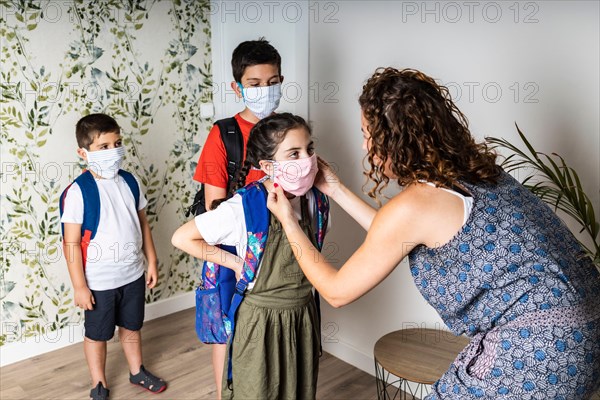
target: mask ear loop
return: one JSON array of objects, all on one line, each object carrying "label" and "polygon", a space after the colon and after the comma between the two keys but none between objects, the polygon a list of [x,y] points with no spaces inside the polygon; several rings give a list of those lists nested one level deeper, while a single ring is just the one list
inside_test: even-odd
[{"label": "mask ear loop", "polygon": [[267,172],[262,169],[263,167],[258,168],[252,167],[252,168],[263,171],[268,179],[272,180],[273,181],[275,177],[275,167],[277,163],[278,162],[274,160],[270,160],[266,159],[267,160],[261,160],[272,164],[272,174],[268,174]]},{"label": "mask ear loop", "polygon": [[98,167],[101,171],[101,169],[97,162],[91,161],[90,158],[90,151],[86,150],[88,149],[83,148],[84,154],[85,152],[86,158],[87,170],[93,170],[93,168]]},{"label": "mask ear loop", "polygon": [[272,175],[270,177],[271,181],[275,182],[275,175],[276,169],[278,164],[277,161],[273,160],[269,160],[267,161],[271,162],[272,168]]},{"label": "mask ear loop", "polygon": [[242,95],[242,98],[245,99],[244,90],[243,90],[244,88],[241,83],[242,82],[236,82],[239,88]]}]

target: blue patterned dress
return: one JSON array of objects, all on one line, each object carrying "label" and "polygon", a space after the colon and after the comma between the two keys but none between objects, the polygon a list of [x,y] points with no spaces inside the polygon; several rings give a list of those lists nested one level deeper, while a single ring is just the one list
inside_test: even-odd
[{"label": "blue patterned dress", "polygon": [[446,244],[434,249],[419,245],[409,254],[412,277],[423,296],[436,310],[447,325],[456,335],[465,334],[472,339],[439,381],[434,384],[429,399],[586,399],[600,387],[600,275],[573,235],[549,207],[510,176],[503,172],[497,185],[460,183],[474,196],[473,210],[460,232]]}]

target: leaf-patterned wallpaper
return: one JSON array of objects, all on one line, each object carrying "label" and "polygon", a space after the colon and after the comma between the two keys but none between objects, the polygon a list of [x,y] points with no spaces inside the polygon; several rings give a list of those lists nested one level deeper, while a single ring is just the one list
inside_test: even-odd
[{"label": "leaf-patterned wallpaper", "polygon": [[147,292],[147,303],[191,290],[198,280],[194,261],[170,246],[171,233],[185,220],[183,212],[197,188],[191,178],[202,143],[211,123],[200,116],[200,104],[212,101],[212,85],[209,10],[209,1],[183,0],[140,0],[6,1],[0,3],[1,65],[0,75],[1,172],[0,281],[1,322],[0,345],[35,335],[42,335],[80,323],[82,316],[72,301],[72,290],[61,246],[58,201],[61,192],[81,171],[83,166],[76,155],[75,122],[88,113],[103,112],[113,116],[121,126],[126,150],[125,167],[140,178],[149,202],[147,211],[159,257],[160,284]]}]

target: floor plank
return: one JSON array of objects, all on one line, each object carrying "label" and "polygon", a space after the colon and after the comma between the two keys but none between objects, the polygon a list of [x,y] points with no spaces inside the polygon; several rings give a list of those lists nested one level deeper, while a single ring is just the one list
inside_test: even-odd
[{"label": "floor plank", "polygon": [[[128,378],[128,367],[119,343],[115,339],[108,342],[107,375],[111,391],[111,399],[196,400],[209,400],[215,398],[215,388],[213,384],[210,347],[198,341],[193,327],[194,309],[190,309],[147,322],[142,330],[143,338],[144,366],[166,380],[169,386],[165,392],[157,396],[130,384]],[[64,348],[0,368],[0,400],[12,400],[87,399],[91,385],[81,342]],[[375,378],[368,374],[324,352],[321,358],[317,399],[344,399],[371,400],[376,398]]]}]

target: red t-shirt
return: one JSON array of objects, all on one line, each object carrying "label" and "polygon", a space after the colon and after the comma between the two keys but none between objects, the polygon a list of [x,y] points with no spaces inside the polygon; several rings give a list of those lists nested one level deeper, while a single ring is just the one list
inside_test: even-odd
[{"label": "red t-shirt", "polygon": [[[208,135],[200,156],[193,178],[195,181],[226,189],[228,180],[227,169],[227,155],[225,147],[220,135],[220,130],[216,124],[211,129]],[[234,116],[241,130],[243,138],[243,157],[245,161],[246,149],[246,145],[249,137],[250,131],[254,124],[242,118],[239,113]],[[260,170],[251,169],[246,178],[246,184],[253,182],[265,176],[264,172]]]}]

